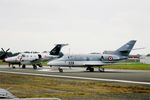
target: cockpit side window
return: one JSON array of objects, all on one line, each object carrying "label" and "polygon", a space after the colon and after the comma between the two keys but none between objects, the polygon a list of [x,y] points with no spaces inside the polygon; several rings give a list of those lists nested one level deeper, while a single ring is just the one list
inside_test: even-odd
[{"label": "cockpit side window", "polygon": [[22,56],[23,57],[25,57],[24,53]]}]

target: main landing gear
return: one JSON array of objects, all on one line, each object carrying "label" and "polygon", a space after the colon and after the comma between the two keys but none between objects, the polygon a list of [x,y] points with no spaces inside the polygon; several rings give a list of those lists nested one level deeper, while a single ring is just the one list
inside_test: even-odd
[{"label": "main landing gear", "polygon": [[[33,65],[33,69],[37,69],[37,66],[42,67],[42,64],[33,64],[32,67]],[[21,69],[26,69],[26,65],[24,64],[23,63],[22,67],[21,64],[19,64],[19,68],[20,66],[23,68]],[[12,66],[12,68],[15,69],[15,68],[14,64],[13,64],[8,63],[10,64],[8,65],[10,68],[12,64]]]},{"label": "main landing gear", "polygon": [[[12,63],[12,68],[15,69],[15,67]],[[8,66],[10,67],[11,65],[9,62]]]},{"label": "main landing gear", "polygon": [[99,72],[104,72],[104,68],[102,67],[100,67],[98,68]]},{"label": "main landing gear", "polygon": [[[94,72],[94,68],[92,67],[87,67],[86,71],[93,72]],[[104,68],[100,67],[98,69],[99,72],[104,72]]]},{"label": "main landing gear", "polygon": [[87,69],[85,70],[92,72],[94,72],[94,68],[92,67],[87,67]]},{"label": "main landing gear", "polygon": [[33,69],[37,69],[37,65],[38,67],[42,67],[42,64],[33,64],[32,67],[33,65]]},{"label": "main landing gear", "polygon": [[[37,66],[42,67],[42,64],[36,64],[38,65],[34,64],[32,65],[33,67],[33,69],[37,69]],[[24,63],[22,66],[22,69],[25,69],[26,67],[26,65]]]},{"label": "main landing gear", "polygon": [[26,65],[24,63],[22,66],[22,69],[25,69],[26,67]]},{"label": "main landing gear", "polygon": [[[17,68],[15,66],[15,64],[11,63],[13,64],[9,63],[8,62],[8,66],[13,68],[13,69]],[[15,63],[20,66],[19,67],[20,69],[21,64],[19,63]]]}]

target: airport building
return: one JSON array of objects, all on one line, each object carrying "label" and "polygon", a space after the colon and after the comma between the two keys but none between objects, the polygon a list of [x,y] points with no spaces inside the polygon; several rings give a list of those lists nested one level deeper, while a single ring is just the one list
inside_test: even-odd
[{"label": "airport building", "polygon": [[140,58],[140,62],[144,64],[150,64],[150,56],[141,56]]}]

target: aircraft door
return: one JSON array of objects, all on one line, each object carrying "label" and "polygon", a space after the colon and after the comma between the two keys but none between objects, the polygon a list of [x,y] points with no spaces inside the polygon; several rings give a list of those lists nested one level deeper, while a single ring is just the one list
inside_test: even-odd
[{"label": "aircraft door", "polygon": [[38,58],[41,59],[43,57],[39,54],[38,53]]},{"label": "aircraft door", "polygon": [[22,55],[18,55],[17,59],[18,61],[22,61],[24,56]]},{"label": "aircraft door", "polygon": [[71,66],[74,65],[74,61],[72,60],[74,60],[72,56],[68,56],[68,59],[67,64]]},{"label": "aircraft door", "polygon": [[104,61],[104,57],[102,55],[100,58],[100,61]]}]

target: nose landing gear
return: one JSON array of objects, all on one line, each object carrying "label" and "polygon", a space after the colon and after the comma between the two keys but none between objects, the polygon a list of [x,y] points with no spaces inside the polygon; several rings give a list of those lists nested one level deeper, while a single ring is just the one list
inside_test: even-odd
[{"label": "nose landing gear", "polygon": [[59,72],[63,72],[63,69],[59,67],[59,69],[58,67]]},{"label": "nose landing gear", "polygon": [[32,66],[33,66],[33,69],[37,69],[37,67],[34,63]]}]

